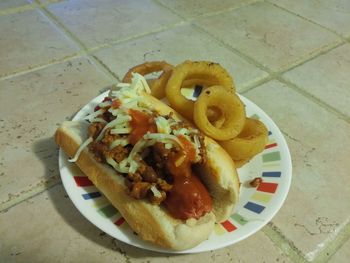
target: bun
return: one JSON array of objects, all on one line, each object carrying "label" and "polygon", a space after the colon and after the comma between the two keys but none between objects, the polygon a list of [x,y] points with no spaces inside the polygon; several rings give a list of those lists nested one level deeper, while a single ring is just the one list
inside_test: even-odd
[{"label": "bun", "polygon": [[[83,149],[76,162],[78,166],[119,211],[134,231],[143,239],[149,241],[162,247],[177,250],[183,250],[191,248],[197,245],[208,238],[212,231],[216,222],[220,222],[226,220],[232,212],[238,200],[239,192],[239,179],[233,161],[223,149],[213,140],[207,137],[204,140],[207,153],[207,161],[205,165],[197,165],[195,169],[200,171],[200,177],[210,194],[213,204],[213,210],[198,219],[191,218],[186,220],[176,219],[169,214],[165,207],[157,205],[153,205],[148,201],[141,199],[134,199],[128,195],[123,176],[116,175],[117,172],[108,165],[96,161],[93,155],[87,148]],[[87,138],[89,122],[81,122],[65,121],[57,130],[55,136],[56,143],[60,146],[69,157],[73,157],[76,153],[81,145]],[[164,103],[149,95],[144,93],[145,100],[162,116],[174,111]],[[178,114],[174,113],[174,118],[178,119],[182,119]]]}]

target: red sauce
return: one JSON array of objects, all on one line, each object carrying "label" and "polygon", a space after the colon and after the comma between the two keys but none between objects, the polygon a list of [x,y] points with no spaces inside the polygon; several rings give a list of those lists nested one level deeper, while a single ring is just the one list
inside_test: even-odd
[{"label": "red sauce", "polygon": [[165,201],[165,205],[166,205],[169,212],[174,218],[185,220],[189,218],[193,218],[198,219],[206,213],[212,211],[212,203],[211,198],[207,190],[195,174],[189,177],[182,176],[178,176],[174,178],[174,184]]},{"label": "red sauce", "polygon": [[[178,153],[169,157],[167,164],[167,168],[174,178],[173,186],[165,201],[168,210],[173,217],[184,220],[190,218],[194,218],[198,219],[206,213],[212,211],[212,203],[211,198],[207,190],[197,176],[192,173],[191,165],[195,160],[196,153],[192,143],[183,136],[178,137],[184,149]],[[178,160],[181,160],[179,165]]]},{"label": "red sauce", "polygon": [[129,113],[132,119],[131,119],[130,123],[132,131],[131,132],[129,138],[130,143],[134,145],[136,144],[138,140],[140,140],[143,136],[145,134],[148,132],[154,133],[157,132],[157,127],[155,123],[154,118],[150,115],[144,112],[136,110],[131,109],[130,108]]},{"label": "red sauce", "polygon": [[114,109],[118,109],[121,105],[121,101],[118,99],[114,99],[112,102],[111,107]]}]

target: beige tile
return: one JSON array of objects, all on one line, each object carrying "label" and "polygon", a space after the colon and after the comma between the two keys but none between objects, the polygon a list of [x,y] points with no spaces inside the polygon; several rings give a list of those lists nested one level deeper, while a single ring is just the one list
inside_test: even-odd
[{"label": "beige tile", "polygon": [[17,72],[29,69],[36,66],[50,63],[74,54],[77,50],[70,41],[69,41],[43,16],[35,10],[14,14],[0,16],[0,30],[1,34],[0,39],[0,48],[1,52],[0,67],[0,76],[6,75]]},{"label": "beige tile", "polygon": [[25,0],[1,0],[0,3],[0,10],[5,10],[3,9],[18,7],[20,6],[29,4],[29,2]]},{"label": "beige tile", "polygon": [[349,85],[350,81],[350,44],[345,44],[302,65],[284,74],[284,77],[297,85],[306,91],[327,104],[350,117],[350,107],[349,103],[350,93]]},{"label": "beige tile", "polygon": [[130,42],[112,47],[104,50],[99,51],[94,55],[98,58],[121,78],[122,78],[129,68],[133,66],[147,61],[158,60],[165,60],[175,65],[188,59],[193,60],[205,60],[216,61],[225,67],[234,78],[237,86],[239,90],[248,85],[258,80],[267,76],[267,73],[260,70],[240,57],[231,52],[204,33],[196,31],[191,25],[185,25],[163,32],[149,36]]},{"label": "beige tile", "polygon": [[235,8],[255,2],[260,0],[242,0],[230,1],[232,0],[216,1],[207,0],[201,1],[190,1],[182,0],[178,1],[164,0],[159,1],[173,10],[177,13],[186,18],[190,18],[216,12],[224,11],[231,8]]},{"label": "beige tile", "polygon": [[350,218],[349,212],[350,208],[350,193],[348,189],[348,178],[350,167],[349,158],[350,150],[350,139],[349,135],[350,125],[281,83],[276,81],[271,81],[250,91],[245,95],[267,112],[285,134],[291,151],[293,166],[293,175],[291,188],[287,199],[281,210],[273,220],[273,224],[279,228],[284,236],[294,244],[308,260],[312,260],[325,245],[330,242],[341,228]]},{"label": "beige tile", "polygon": [[311,0],[307,1],[299,0],[269,0],[272,2],[282,7],[287,9],[315,22],[339,33],[345,36],[350,36],[350,2],[347,0]]},{"label": "beige tile", "polygon": [[113,41],[117,41],[161,29],[180,21],[179,18],[170,11],[151,0],[139,1],[130,1],[124,0],[120,1],[106,0],[97,1],[91,0],[85,1],[80,0],[76,1],[65,1],[60,3],[49,5],[48,9],[72,32],[89,48]]},{"label": "beige tile", "polygon": [[349,261],[350,255],[350,238],[346,243],[342,245],[342,246],[331,258],[328,262],[331,263],[346,263]]},{"label": "beige tile", "polygon": [[339,42],[340,40],[333,34],[296,16],[290,14],[270,4],[259,2],[236,10],[210,17],[199,19],[197,24],[210,33],[226,43],[253,58],[263,65],[274,71],[280,71],[304,60],[311,55],[318,52],[328,46]]},{"label": "beige tile", "polygon": [[63,187],[59,185],[38,196],[24,202],[4,213],[0,213],[0,231],[2,238],[0,245],[0,258],[7,262],[136,262],[263,262],[290,262],[271,242],[269,238],[261,232],[235,245],[222,249],[198,254],[180,255],[164,254],[138,249],[120,242],[105,234],[84,218],[73,205],[65,193]]},{"label": "beige tile", "polygon": [[1,154],[0,159],[0,204],[16,198],[41,182],[59,174],[57,164],[57,148],[52,137],[56,128],[57,124],[72,116],[77,110],[97,95],[99,90],[111,82],[86,58],[80,58],[6,80],[0,81],[0,150]]}]

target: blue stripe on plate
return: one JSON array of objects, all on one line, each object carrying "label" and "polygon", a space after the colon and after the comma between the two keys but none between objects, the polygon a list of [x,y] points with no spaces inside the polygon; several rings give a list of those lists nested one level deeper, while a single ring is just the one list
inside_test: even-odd
[{"label": "blue stripe on plate", "polygon": [[270,130],[268,133],[269,137],[272,133]]},{"label": "blue stripe on plate", "polygon": [[93,199],[101,196],[101,193],[99,192],[94,192],[90,193],[82,194],[82,195],[85,200]]},{"label": "blue stripe on plate", "polygon": [[264,206],[251,202],[247,202],[246,206],[245,204],[244,207],[245,208],[255,213],[260,214],[265,208]]},{"label": "blue stripe on plate", "polygon": [[262,177],[281,177],[281,172],[263,172],[262,175]]}]

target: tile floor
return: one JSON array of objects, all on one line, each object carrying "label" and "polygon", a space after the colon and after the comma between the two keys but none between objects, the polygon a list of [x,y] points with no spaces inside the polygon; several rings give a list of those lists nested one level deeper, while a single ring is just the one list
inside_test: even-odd
[{"label": "tile floor", "polygon": [[[0,249],[0,262],[270,262],[346,262],[349,257],[350,217],[350,193],[348,189],[350,164],[350,76],[350,2],[346,0],[296,0],[267,0],[207,1],[176,1],[158,0],[136,1],[112,1],[0,0]],[[162,60],[176,64],[186,59],[218,61],[234,76],[238,91],[265,110],[279,126],[287,140],[293,158],[293,178],[291,188],[285,204],[269,224],[256,234],[232,246],[199,254],[175,256],[142,250],[117,241],[101,231],[83,217],[68,198],[60,180],[57,158],[58,151],[52,136],[59,122],[72,117],[77,110],[106,87],[120,80],[129,67],[147,60]]]}]

